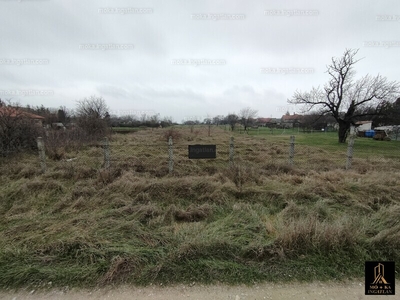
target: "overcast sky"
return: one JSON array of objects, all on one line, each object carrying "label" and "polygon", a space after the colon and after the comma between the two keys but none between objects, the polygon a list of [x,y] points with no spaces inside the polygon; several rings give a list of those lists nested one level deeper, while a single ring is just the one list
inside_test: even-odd
[{"label": "overcast sky", "polygon": [[296,90],[305,91],[314,86],[321,86],[327,81],[326,66],[334,56],[341,56],[347,47],[359,49],[358,58],[363,58],[356,66],[357,76],[382,74],[390,80],[399,80],[400,36],[400,0],[367,1],[363,0],[307,1],[220,1],[160,0],[154,1],[112,0],[0,0],[0,98],[16,100],[22,105],[43,105],[54,108],[64,106],[74,109],[77,100],[93,95],[105,98],[112,114],[121,115],[158,114],[172,117],[175,122],[196,118],[200,120],[220,114],[237,113],[244,107],[257,108],[259,117],[279,117],[286,112],[299,112],[301,108],[286,104]]}]

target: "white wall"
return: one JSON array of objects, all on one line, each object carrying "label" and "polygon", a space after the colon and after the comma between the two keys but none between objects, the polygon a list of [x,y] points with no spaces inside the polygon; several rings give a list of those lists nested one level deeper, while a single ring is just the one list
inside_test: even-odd
[{"label": "white wall", "polygon": [[372,122],[370,123],[363,124],[357,127],[358,132],[359,131],[362,131],[371,130]]}]

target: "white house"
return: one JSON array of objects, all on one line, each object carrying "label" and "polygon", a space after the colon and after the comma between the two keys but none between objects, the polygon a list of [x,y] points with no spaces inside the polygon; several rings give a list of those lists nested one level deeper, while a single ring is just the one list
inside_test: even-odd
[{"label": "white house", "polygon": [[358,131],[364,131],[371,130],[372,128],[372,121],[359,121],[355,123],[357,130]]}]

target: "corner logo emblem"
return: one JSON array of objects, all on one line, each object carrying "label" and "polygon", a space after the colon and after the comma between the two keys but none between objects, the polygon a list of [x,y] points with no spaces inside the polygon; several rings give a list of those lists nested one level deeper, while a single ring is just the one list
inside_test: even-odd
[{"label": "corner logo emblem", "polygon": [[365,261],[365,295],[395,295],[395,261]]},{"label": "corner logo emblem", "polygon": [[384,265],[380,263],[374,268],[374,276],[375,280],[371,283],[374,284],[388,284],[384,277]]}]

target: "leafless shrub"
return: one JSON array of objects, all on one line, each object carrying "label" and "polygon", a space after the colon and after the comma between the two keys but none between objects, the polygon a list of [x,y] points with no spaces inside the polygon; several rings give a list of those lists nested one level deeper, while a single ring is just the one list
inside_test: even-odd
[{"label": "leafless shrub", "polygon": [[178,141],[182,136],[182,135],[177,129],[173,128],[169,128],[163,132],[162,135],[163,140],[169,141],[169,137],[172,137],[173,142],[174,141]]},{"label": "leafless shrub", "polygon": [[51,159],[56,160],[60,160],[64,158],[65,153],[65,149],[67,142],[67,141],[58,131],[56,132],[48,132],[45,139],[45,145],[46,155]]},{"label": "leafless shrub", "polygon": [[37,148],[37,137],[41,136],[43,132],[42,128],[39,123],[32,118],[27,113],[17,106],[16,107],[10,106],[0,106],[0,156],[5,156],[25,150],[33,150]]},{"label": "leafless shrub", "polygon": [[258,174],[257,175],[255,169],[250,166],[243,164],[237,164],[225,169],[224,175],[234,182],[237,187],[238,187],[240,192],[242,191],[242,187],[245,183],[252,182],[257,183],[258,185],[260,178]]},{"label": "leafless shrub", "polygon": [[78,100],[76,114],[77,112],[77,125],[83,130],[90,136],[97,139],[104,136],[109,134],[109,121],[110,117],[108,111],[109,110],[104,99],[100,97],[91,96],[90,98],[85,98],[79,101]]}]

